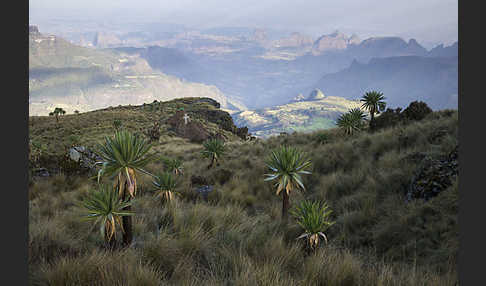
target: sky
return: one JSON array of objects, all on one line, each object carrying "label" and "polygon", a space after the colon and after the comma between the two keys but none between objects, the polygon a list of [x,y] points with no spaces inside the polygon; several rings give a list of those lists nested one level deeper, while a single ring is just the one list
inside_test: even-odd
[{"label": "sky", "polygon": [[131,22],[158,22],[182,24],[191,27],[206,28],[222,26],[231,26],[280,29],[301,32],[316,37],[338,30],[346,34],[356,34],[363,39],[373,36],[399,36],[407,40],[413,38],[426,47],[442,43],[449,45],[458,40],[458,0],[415,0],[401,1],[379,0],[307,0],[303,1],[279,0],[206,0],[202,1],[176,0],[90,0],[76,1],[54,0],[29,0],[29,17],[32,25],[37,21],[63,18],[77,20]]}]

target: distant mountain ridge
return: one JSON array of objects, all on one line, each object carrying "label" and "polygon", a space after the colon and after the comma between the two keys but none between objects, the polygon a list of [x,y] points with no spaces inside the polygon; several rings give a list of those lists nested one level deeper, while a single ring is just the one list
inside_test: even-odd
[{"label": "distant mountain ridge", "polygon": [[331,95],[352,99],[356,99],[362,96],[366,91],[376,90],[384,93],[388,105],[393,107],[404,107],[412,101],[417,100],[425,101],[432,109],[457,108],[458,86],[457,82],[458,74],[458,64],[457,57],[430,57],[408,56],[398,56],[400,57],[373,58],[367,63],[359,63],[355,59],[349,67],[341,71],[323,76],[312,88],[318,88]]},{"label": "distant mountain ridge", "polygon": [[319,55],[325,52],[329,51],[342,50],[346,49],[352,45],[357,45],[362,41],[355,35],[350,36],[352,37],[348,37],[339,31],[335,31],[334,33],[328,35],[324,35],[320,37],[314,42],[312,50],[312,55]]},{"label": "distant mountain ridge", "polygon": [[[134,58],[141,57],[148,63],[149,68],[187,81],[200,83],[217,87],[228,99],[241,109],[245,106],[251,109],[256,109],[289,103],[299,93],[308,94],[313,88],[320,88],[328,96],[340,96],[344,90],[334,93],[332,87],[315,86],[317,82],[324,76],[340,72],[349,68],[355,59],[360,64],[367,64],[374,58],[385,58],[407,56],[417,56],[422,58],[457,57],[457,43],[447,47],[440,45],[430,50],[425,49],[415,39],[405,40],[399,37],[372,37],[361,40],[357,35],[347,35],[338,31],[315,38],[299,32],[291,31],[276,31],[271,29],[240,27],[219,27],[207,29],[178,29],[171,32],[162,27],[158,30],[155,24],[148,30],[142,27],[126,32],[114,30],[110,33],[122,40],[121,46],[114,48],[121,53],[126,53]],[[377,77],[373,85],[378,89],[381,82]],[[390,79],[389,86],[396,79]],[[427,86],[426,90],[433,89]],[[100,31],[105,31],[102,26]],[[348,88],[346,83],[343,88]]]}]

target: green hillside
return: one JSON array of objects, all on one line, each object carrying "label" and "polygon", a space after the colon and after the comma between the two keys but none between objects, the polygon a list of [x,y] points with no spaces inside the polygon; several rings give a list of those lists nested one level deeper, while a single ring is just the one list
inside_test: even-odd
[{"label": "green hillside", "polygon": [[358,101],[354,101],[339,97],[325,96],[320,92],[320,96],[310,98],[312,99],[303,100],[273,107],[257,110],[249,110],[233,113],[232,115],[237,125],[242,126],[248,126],[250,132],[255,135],[261,137],[266,138],[272,135],[278,135],[282,132],[309,132],[335,127],[335,122],[340,115],[353,108],[359,108],[362,104]]},{"label": "green hillside", "polygon": [[[184,171],[176,189],[181,195],[169,206],[154,198],[151,176],[140,174],[137,180],[139,190],[133,202],[133,221],[134,239],[131,247],[105,250],[99,229],[80,219],[82,209],[77,205],[97,184],[95,179],[90,179],[96,172],[75,172],[76,166],[67,164],[61,172],[52,165],[44,166],[51,172],[48,177],[31,176],[29,190],[29,277],[31,285],[457,285],[458,223],[457,218],[458,196],[458,176],[448,176],[451,182],[444,184],[433,172],[442,172],[444,162],[457,162],[458,128],[458,112],[446,110],[432,113],[420,121],[412,121],[373,132],[366,130],[349,136],[334,128],[322,131],[276,136],[264,140],[244,141],[228,130],[227,113],[220,113],[219,108],[210,101],[195,98],[163,102],[160,107],[124,106],[72,115],[61,115],[58,124],[53,116],[30,117],[29,136],[43,151],[45,164],[64,154],[71,145],[93,147],[114,132],[113,121],[120,118],[123,128],[136,132],[158,120],[161,124],[162,134],[149,153],[181,159]],[[264,175],[270,171],[264,163],[272,150],[281,145],[293,146],[305,152],[312,163],[311,174],[301,176],[306,192],[292,191],[289,198],[292,208],[305,199],[326,201],[332,210],[331,219],[337,222],[326,231],[328,244],[322,242],[315,252],[306,252],[304,240],[296,239],[304,232],[291,215],[287,224],[280,220],[282,201],[275,193],[274,183],[264,181]],[[201,156],[202,145],[180,137],[164,123],[181,108],[213,134],[222,133],[226,138],[226,154],[220,158],[220,165],[208,169],[209,161]],[[415,177],[422,178],[417,184],[439,184],[441,192],[430,199],[406,199]],[[206,202],[196,191],[196,179],[205,181],[214,188]],[[148,172],[156,174],[164,169],[162,161],[154,161],[145,167]],[[31,154],[30,167],[40,164]],[[434,168],[427,170],[426,161]]]}]

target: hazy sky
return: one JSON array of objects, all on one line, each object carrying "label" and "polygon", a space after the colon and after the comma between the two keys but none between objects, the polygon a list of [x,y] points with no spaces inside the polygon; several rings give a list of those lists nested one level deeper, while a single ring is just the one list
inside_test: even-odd
[{"label": "hazy sky", "polygon": [[281,0],[202,0],[198,1],[180,0],[175,1],[157,0],[88,0],[76,1],[54,0],[29,0],[29,11],[31,22],[59,18],[88,19],[99,22],[108,20],[127,21],[159,21],[167,23],[175,23],[195,27],[234,26],[263,27],[303,32],[315,37],[338,30],[348,34],[355,33],[362,38],[373,36],[400,36],[407,40],[413,38],[426,46],[438,43],[450,44],[458,39],[458,0],[415,0],[401,1],[379,0],[303,0],[299,1]]}]

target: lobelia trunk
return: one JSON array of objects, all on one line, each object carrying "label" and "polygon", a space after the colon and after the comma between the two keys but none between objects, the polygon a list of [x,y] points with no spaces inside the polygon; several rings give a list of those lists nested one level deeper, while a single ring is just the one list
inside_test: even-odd
[{"label": "lobelia trunk", "polygon": [[[130,216],[123,216],[122,218],[122,222],[124,231],[123,236],[123,245],[128,247],[131,243],[133,238],[132,227],[132,217]],[[131,201],[131,197],[128,191],[128,187],[129,186],[125,185],[123,200],[129,199],[127,200]],[[122,210],[131,211],[131,206],[127,206]]]},{"label": "lobelia trunk", "polygon": [[213,156],[215,155],[213,155],[210,165],[208,165],[208,169],[212,168],[216,160],[217,159]]},{"label": "lobelia trunk", "polygon": [[375,111],[373,110],[371,110],[370,113],[370,120],[369,125],[371,130],[374,130],[375,126],[374,121],[374,115]]},{"label": "lobelia trunk", "polygon": [[[133,238],[132,227],[132,217],[130,216],[124,216],[123,218],[122,216],[122,221],[124,230],[123,237],[123,243],[125,246],[129,246],[131,243]],[[127,206],[124,210],[129,211],[131,210],[131,206]]]},{"label": "lobelia trunk", "polygon": [[108,241],[108,234],[109,233],[105,232],[105,237],[106,247],[110,250],[112,251],[113,250],[116,248],[116,240],[113,236],[111,240],[112,241]]},{"label": "lobelia trunk", "polygon": [[282,203],[282,219],[285,223],[286,222],[288,221],[288,217],[289,201],[289,196],[285,190],[283,190]]}]

